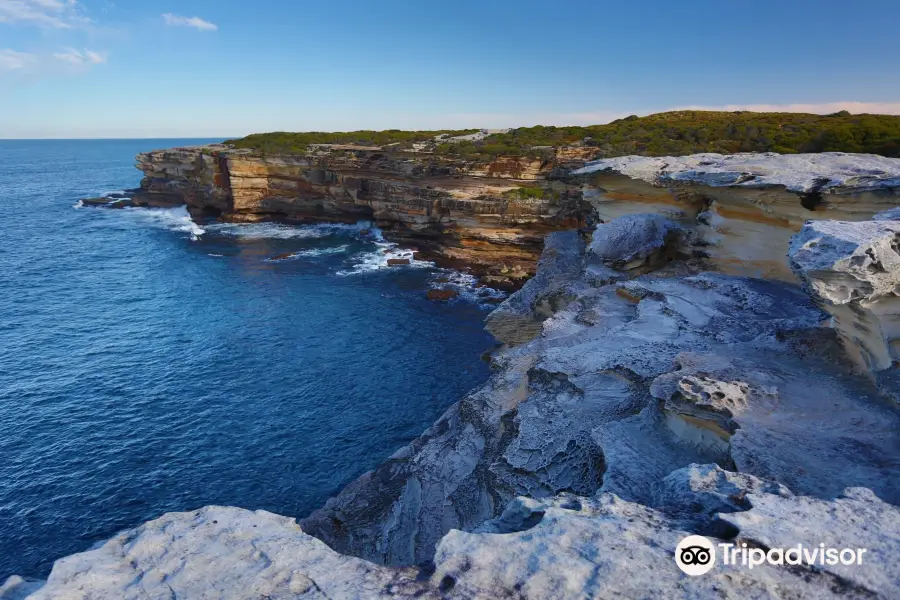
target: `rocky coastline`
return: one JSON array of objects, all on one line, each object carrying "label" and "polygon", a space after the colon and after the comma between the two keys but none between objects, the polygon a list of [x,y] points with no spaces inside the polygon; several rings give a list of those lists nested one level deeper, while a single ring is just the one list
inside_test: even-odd
[{"label": "rocky coastline", "polygon": [[[376,149],[348,150],[315,159],[263,159],[224,149],[193,148],[149,153],[137,161],[147,176],[128,202],[138,205],[188,204],[195,215],[225,219],[370,219],[400,239],[500,278],[521,272],[520,288],[491,314],[486,326],[504,346],[492,356],[493,374],[415,440],[301,520],[221,506],[164,515],[92,549],[57,561],[46,583],[11,578],[0,589],[0,598],[302,597],[545,598],[626,597],[741,598],[891,598],[900,595],[900,225],[900,159],[838,153],[705,155],[670,158],[625,157],[572,164],[519,164],[506,170],[444,165],[448,173],[422,169],[422,159],[398,159]],[[803,545],[867,548],[865,563],[745,566],[719,564],[705,576],[690,577],[677,569],[674,547],[689,533],[763,550]],[[482,195],[454,199],[453,193],[490,188],[498,180],[520,187],[536,181],[561,194],[500,205]]]}]

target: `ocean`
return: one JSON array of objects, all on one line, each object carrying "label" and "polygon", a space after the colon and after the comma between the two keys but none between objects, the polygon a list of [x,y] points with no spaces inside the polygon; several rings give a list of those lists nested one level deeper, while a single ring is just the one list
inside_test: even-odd
[{"label": "ocean", "polygon": [[[313,226],[193,224],[184,209],[106,209],[79,206],[78,199],[138,186],[141,174],[134,168],[134,154],[152,149],[214,140],[60,140],[52,141],[0,141],[0,569],[0,581],[12,574],[46,578],[54,561],[169,511],[186,511],[209,504],[230,505],[302,517],[427,428],[456,400],[488,377],[489,367],[480,357],[494,342],[482,329],[490,292],[475,290],[467,277],[417,262],[405,267],[386,267],[387,258],[411,255],[373,234],[363,235],[365,225]],[[428,302],[424,291],[448,278],[463,294],[449,303]]]}]

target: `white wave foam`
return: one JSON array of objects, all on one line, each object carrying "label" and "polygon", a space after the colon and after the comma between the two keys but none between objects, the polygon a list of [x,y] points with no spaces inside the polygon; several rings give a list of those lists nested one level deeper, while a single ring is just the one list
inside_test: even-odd
[{"label": "white wave foam", "polygon": [[126,195],[126,190],[119,189],[121,190],[110,190],[102,192],[99,197],[122,196]]},{"label": "white wave foam", "polygon": [[507,294],[503,291],[488,287],[478,285],[478,279],[473,275],[448,269],[442,269],[433,276],[429,284],[432,289],[453,289],[459,292],[461,298],[477,303],[506,298]]},{"label": "white wave foam", "polygon": [[285,255],[266,259],[266,262],[279,262],[288,260],[292,260],[303,257],[313,257],[337,254],[345,252],[349,246],[347,245],[341,245],[341,246],[303,250]]},{"label": "white wave foam", "polygon": [[[375,245],[374,251],[360,253],[351,258],[352,264],[351,268],[336,272],[340,276],[346,276],[375,271],[386,268],[419,268],[434,267],[434,263],[427,261],[413,260],[413,250],[400,248],[397,244],[388,242],[378,241]],[[410,261],[410,265],[396,266],[387,264],[389,259],[406,259]],[[372,230],[377,239],[381,239],[381,232],[377,230]]]},{"label": "white wave foam", "polygon": [[153,208],[129,207],[122,209],[125,214],[131,215],[143,222],[150,225],[174,231],[189,233],[192,240],[197,241],[206,231],[193,221],[185,206],[173,208]]},{"label": "white wave foam", "polygon": [[210,225],[206,228],[213,233],[246,239],[302,239],[326,237],[338,232],[357,233],[366,227],[366,222],[360,222],[356,224],[328,224],[302,225],[292,225],[270,222],[260,223],[221,223]]},{"label": "white wave foam", "polygon": [[84,206],[84,204],[82,200],[78,200],[73,206],[73,208],[78,209],[83,208]]}]

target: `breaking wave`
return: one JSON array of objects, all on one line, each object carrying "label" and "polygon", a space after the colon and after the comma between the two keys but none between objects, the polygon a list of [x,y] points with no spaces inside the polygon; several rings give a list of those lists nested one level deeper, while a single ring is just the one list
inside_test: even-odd
[{"label": "breaking wave", "polygon": [[427,261],[414,260],[414,251],[402,248],[397,244],[383,241],[379,231],[374,232],[374,236],[380,241],[376,241],[374,250],[357,254],[350,259],[350,268],[335,273],[340,276],[347,276],[380,270],[386,268],[399,268],[394,265],[389,265],[388,261],[392,259],[401,259],[410,261],[408,265],[398,266],[402,268],[434,268],[434,263]]},{"label": "breaking wave", "polygon": [[278,262],[306,257],[314,257],[338,254],[345,252],[349,246],[347,245],[341,245],[341,246],[303,250],[288,254],[276,257],[267,258],[265,262]]},{"label": "breaking wave", "polygon": [[471,274],[447,269],[442,269],[434,274],[429,283],[431,289],[452,289],[457,291],[463,299],[476,303],[488,303],[495,304],[509,295],[503,291],[484,286],[479,286],[477,277]]},{"label": "breaking wave", "polygon": [[185,206],[173,208],[153,208],[129,207],[122,209],[123,213],[130,215],[146,224],[156,227],[190,234],[191,239],[196,241],[207,231],[193,221]]}]

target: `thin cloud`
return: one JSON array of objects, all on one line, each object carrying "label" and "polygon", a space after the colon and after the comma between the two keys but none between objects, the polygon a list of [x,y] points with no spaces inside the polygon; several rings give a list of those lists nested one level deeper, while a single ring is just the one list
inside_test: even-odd
[{"label": "thin cloud", "polygon": [[19,52],[9,49],[0,49],[0,72],[5,71],[13,71],[26,69],[35,63],[37,59],[33,54]]},{"label": "thin cloud", "polygon": [[77,67],[84,67],[97,64],[104,64],[107,60],[106,53],[85,49],[81,51],[72,48],[68,48],[63,52],[54,53],[53,57],[58,60]]},{"label": "thin cloud", "polygon": [[0,0],[0,23],[19,23],[59,29],[67,29],[86,24],[89,20],[80,15],[77,0]]},{"label": "thin cloud", "polygon": [[167,25],[172,26],[183,26],[192,27],[200,31],[214,31],[218,30],[218,26],[210,22],[198,17],[186,17],[167,13],[162,15],[162,17]]}]

